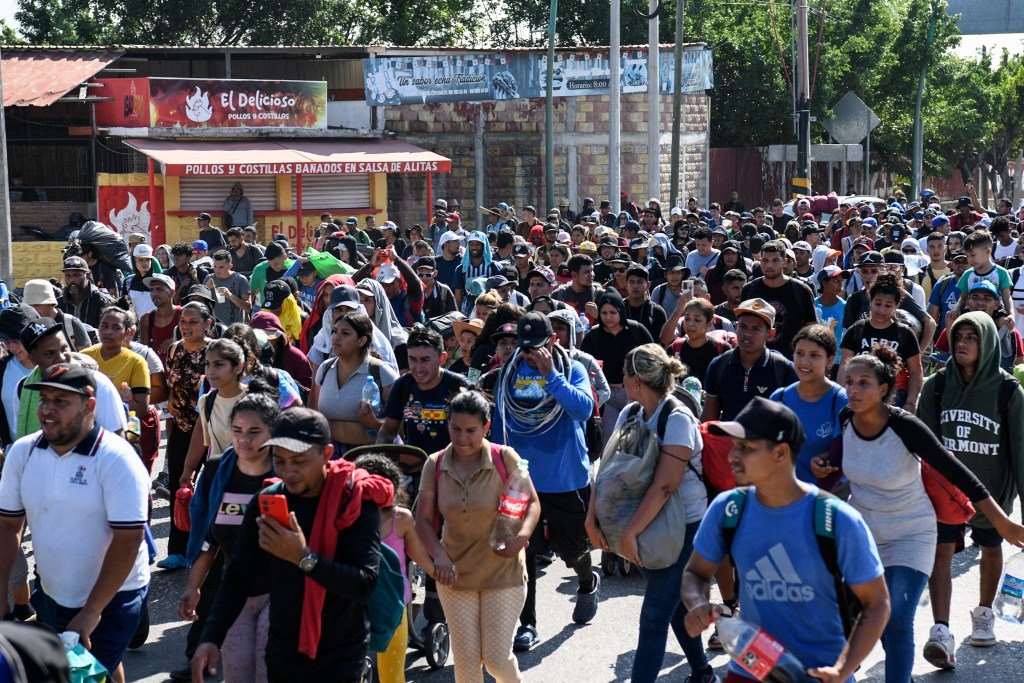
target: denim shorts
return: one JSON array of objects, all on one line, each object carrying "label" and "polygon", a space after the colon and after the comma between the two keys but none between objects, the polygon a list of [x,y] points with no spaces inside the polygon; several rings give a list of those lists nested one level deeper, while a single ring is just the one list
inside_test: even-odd
[{"label": "denim shorts", "polygon": [[[148,590],[148,586],[139,589],[119,591],[104,609],[99,623],[91,635],[91,654],[109,671],[114,671],[118,666],[141,620],[143,606]],[[54,629],[59,633],[65,631],[68,624],[82,608],[65,608],[44,592],[38,580],[31,596],[31,604],[36,611],[38,621]]]}]

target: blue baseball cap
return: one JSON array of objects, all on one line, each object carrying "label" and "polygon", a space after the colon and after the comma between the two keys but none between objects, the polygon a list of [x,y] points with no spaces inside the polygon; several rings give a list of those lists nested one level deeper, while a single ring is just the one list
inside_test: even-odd
[{"label": "blue baseball cap", "polygon": [[935,192],[933,190],[925,188],[919,193],[921,197],[925,198],[929,198],[935,196]]},{"label": "blue baseball cap", "polygon": [[498,209],[503,210],[508,210],[510,206],[506,203],[502,202],[498,204]]},{"label": "blue baseball cap", "polygon": [[981,280],[972,285],[969,290],[969,295],[979,291],[983,291],[991,295],[993,298],[998,299],[999,297],[998,291],[995,284],[987,280]]},{"label": "blue baseball cap", "polygon": [[938,215],[932,219],[931,224],[931,228],[938,228],[944,225],[946,225],[950,222],[948,217],[944,215]]}]

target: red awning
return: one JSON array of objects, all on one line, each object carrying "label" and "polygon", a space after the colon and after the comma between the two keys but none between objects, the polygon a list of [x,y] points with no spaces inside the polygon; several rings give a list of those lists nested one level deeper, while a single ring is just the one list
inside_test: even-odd
[{"label": "red awning", "polygon": [[[3,106],[49,106],[123,55],[123,50],[91,50],[65,49],[20,51],[16,48],[5,48],[2,58]],[[102,96],[102,92],[90,90],[90,96]]]},{"label": "red awning", "polygon": [[397,140],[374,141],[334,140],[216,141],[176,141],[141,139],[127,139],[125,143],[162,164],[163,174],[171,176],[209,176],[298,174],[305,175],[342,175],[346,174],[451,172],[451,159]]}]

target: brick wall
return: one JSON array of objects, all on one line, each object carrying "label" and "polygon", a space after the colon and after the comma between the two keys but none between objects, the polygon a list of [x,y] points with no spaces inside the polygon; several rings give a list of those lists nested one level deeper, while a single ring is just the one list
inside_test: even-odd
[{"label": "brick wall", "polygon": [[10,207],[13,241],[33,241],[37,239],[21,231],[18,226],[25,225],[38,227],[47,232],[53,232],[66,224],[71,213],[78,212],[88,217],[92,208],[86,203],[64,202],[11,202]]},{"label": "brick wall", "polygon": [[[528,203],[545,210],[544,99],[477,103],[441,103],[385,107],[385,128],[401,139],[452,159],[452,173],[433,176],[433,196],[459,200],[465,224],[476,227],[481,218],[476,206],[477,183],[482,178],[484,206],[492,207],[505,200],[520,209]],[[554,103],[555,141],[554,178],[556,198],[569,198],[572,209],[578,209],[585,196],[600,200],[607,195],[609,176],[609,96],[556,98]],[[621,188],[641,205],[647,198],[649,104],[645,94],[623,95],[620,107],[620,160]],[[707,191],[707,138],[710,97],[698,94],[683,96],[683,168],[681,174],[681,196],[692,194],[703,200]],[[389,175],[389,211],[401,226],[428,221],[424,178]],[[660,170],[662,199],[668,202],[671,160],[672,95],[661,97],[662,144],[657,159]],[[478,145],[482,148],[483,168],[477,168]]]}]

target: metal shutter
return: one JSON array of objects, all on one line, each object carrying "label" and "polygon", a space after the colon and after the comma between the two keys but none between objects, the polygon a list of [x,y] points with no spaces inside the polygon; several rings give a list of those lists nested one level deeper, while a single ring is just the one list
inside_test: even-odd
[{"label": "metal shutter", "polygon": [[[371,207],[370,194],[370,174],[349,174],[344,175],[302,175],[303,199],[303,211],[312,210],[358,208],[367,208]],[[292,176],[292,205],[296,206],[295,176]]]},{"label": "metal shutter", "polygon": [[186,177],[180,179],[180,198],[182,211],[206,211],[212,213],[223,212],[222,204],[230,193],[232,185],[237,182],[242,184],[245,196],[249,198],[254,211],[273,211],[277,209],[275,176],[233,176],[211,177]]}]

